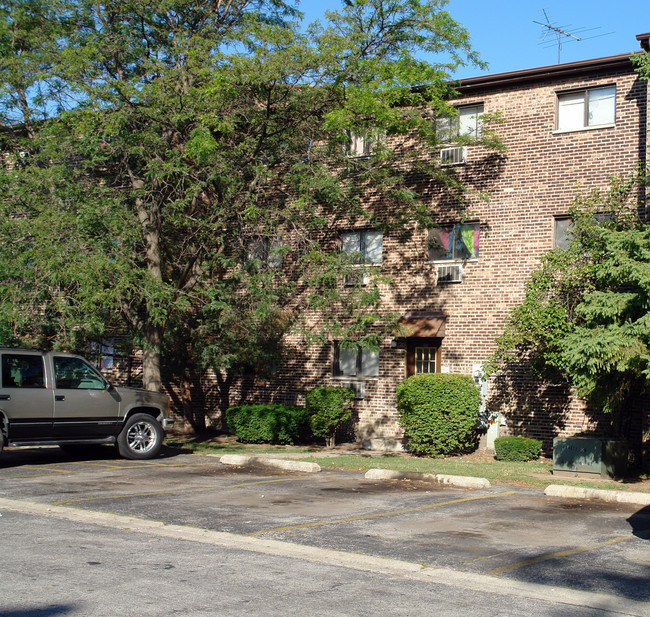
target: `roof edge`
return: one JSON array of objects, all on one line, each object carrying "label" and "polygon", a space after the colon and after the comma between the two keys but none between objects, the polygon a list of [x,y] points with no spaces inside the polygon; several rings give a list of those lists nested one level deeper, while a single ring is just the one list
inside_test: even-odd
[{"label": "roof edge", "polygon": [[[613,69],[628,68],[632,71],[632,65],[630,61],[631,56],[636,55],[643,52],[633,52],[626,54],[621,54],[599,58],[533,68],[457,80],[457,89],[462,92],[470,89],[502,86],[506,85],[578,74],[591,72],[597,69]],[[650,35],[640,35],[636,38],[648,42],[648,38],[639,38],[649,36]]]}]

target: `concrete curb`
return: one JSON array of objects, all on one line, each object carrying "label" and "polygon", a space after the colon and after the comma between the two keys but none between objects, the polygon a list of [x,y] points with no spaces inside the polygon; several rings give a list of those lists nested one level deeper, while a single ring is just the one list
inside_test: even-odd
[{"label": "concrete curb", "polygon": [[473,477],[415,472],[406,472],[397,470],[379,469],[370,469],[365,475],[365,479],[384,480],[392,479],[401,480],[407,480],[426,481],[456,486],[462,488],[483,489],[490,488],[491,484],[487,479]]},{"label": "concrete curb", "polygon": [[294,471],[308,473],[316,473],[321,471],[321,467],[315,463],[288,460],[284,459],[275,459],[262,456],[256,456],[232,454],[228,454],[220,457],[220,462],[224,464],[237,466],[254,465],[266,466],[290,471]]},{"label": "concrete curb", "polygon": [[589,499],[597,499],[609,502],[627,503],[645,506],[650,505],[650,493],[638,493],[630,491],[623,491],[585,488],[562,485],[550,485],[545,490],[545,495],[552,497]]}]

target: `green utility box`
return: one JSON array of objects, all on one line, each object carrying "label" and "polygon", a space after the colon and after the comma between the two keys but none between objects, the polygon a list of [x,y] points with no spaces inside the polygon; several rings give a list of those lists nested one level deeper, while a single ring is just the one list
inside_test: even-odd
[{"label": "green utility box", "polygon": [[587,437],[571,437],[569,438],[555,438],[553,442],[553,475],[568,477],[622,477],[627,469],[628,449],[626,442]]}]

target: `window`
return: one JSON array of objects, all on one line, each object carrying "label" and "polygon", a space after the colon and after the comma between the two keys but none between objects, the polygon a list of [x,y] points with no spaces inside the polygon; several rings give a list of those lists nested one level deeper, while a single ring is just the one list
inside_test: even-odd
[{"label": "window", "polygon": [[[569,216],[559,216],[554,218],[554,231],[553,244],[554,248],[559,248],[567,250],[573,237],[574,222]],[[614,219],[613,213],[604,212],[593,214],[593,220],[598,224],[606,223]]]},{"label": "window", "polygon": [[557,131],[563,131],[576,130],[589,127],[607,125],[615,123],[616,95],[616,89],[615,86],[597,88],[576,92],[557,94]]},{"label": "window", "polygon": [[7,388],[45,388],[43,358],[39,355],[12,354],[3,354],[2,359],[2,387]]},{"label": "window", "polygon": [[379,350],[363,349],[355,345],[344,346],[335,341],[334,348],[334,374],[338,376],[360,376],[369,377],[378,376],[379,372]]},{"label": "window", "polygon": [[279,269],[282,265],[282,259],[281,244],[278,240],[266,237],[262,237],[257,239],[250,244],[248,248],[248,262],[256,260],[265,267],[271,269]]},{"label": "window", "polygon": [[428,261],[449,260],[458,260],[477,259],[479,255],[480,225],[477,221],[476,223],[461,223],[428,230]]},{"label": "window", "polygon": [[568,249],[569,244],[571,240],[572,221],[570,217],[566,216],[567,217],[556,217],[554,221],[554,237],[553,244],[554,248]]},{"label": "window", "polygon": [[415,374],[434,373],[436,372],[436,358],[438,349],[434,347],[415,347]]},{"label": "window", "polygon": [[457,108],[457,115],[440,117],[437,119],[438,127],[438,134],[441,142],[449,142],[453,141],[460,136],[468,136],[476,138],[480,138],[482,133],[482,115],[484,111],[483,103],[474,105],[464,106]]},{"label": "window", "polygon": [[365,230],[367,231],[349,232],[342,233],[340,237],[340,250],[347,255],[352,263],[360,263],[377,264],[382,263],[383,232],[374,230]]},{"label": "window", "polygon": [[56,389],[83,389],[102,390],[106,388],[106,383],[102,377],[91,367],[79,358],[61,357],[54,357],[54,366]]},{"label": "window", "polygon": [[407,376],[418,374],[433,373],[440,372],[442,338],[436,337],[408,337],[406,343],[406,368]]},{"label": "window", "polygon": [[373,153],[375,146],[382,138],[378,130],[371,130],[367,133],[359,133],[352,131],[347,131],[347,139],[345,150],[347,155],[354,158],[368,157]]},{"label": "window", "polygon": [[115,362],[116,352],[114,339],[110,339],[100,343],[92,341],[89,347],[91,361],[101,370],[112,370],[115,366]]}]

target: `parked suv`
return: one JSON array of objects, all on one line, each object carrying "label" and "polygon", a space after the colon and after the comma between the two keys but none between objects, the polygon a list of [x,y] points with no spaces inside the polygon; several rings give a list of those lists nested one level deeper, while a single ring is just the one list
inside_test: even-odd
[{"label": "parked suv", "polygon": [[148,459],[159,455],[164,437],[164,431],[173,424],[169,411],[169,399],[165,394],[132,388],[114,387],[83,357],[67,353],[0,347],[0,453],[4,445],[15,446],[58,445],[68,451],[97,444],[115,444],[123,457],[130,459]]}]

